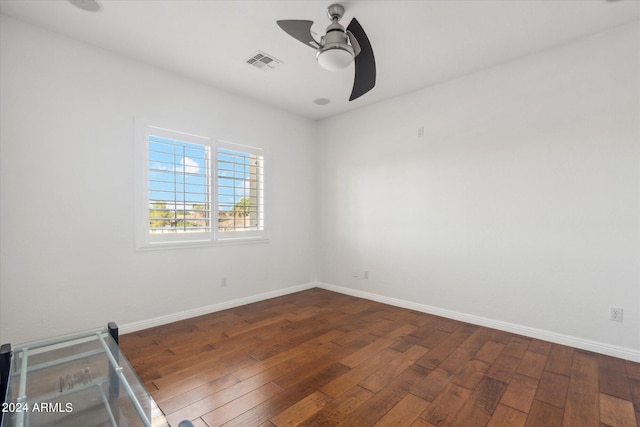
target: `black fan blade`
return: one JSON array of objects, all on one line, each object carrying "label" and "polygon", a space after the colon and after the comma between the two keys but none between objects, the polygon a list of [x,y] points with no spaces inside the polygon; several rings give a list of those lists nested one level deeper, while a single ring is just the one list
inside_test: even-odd
[{"label": "black fan blade", "polygon": [[349,101],[356,99],[369,91],[375,86],[376,76],[376,69],[375,60],[372,48],[368,38],[358,21],[354,18],[350,23],[347,30],[351,32],[360,46],[361,51],[355,58],[355,72],[354,83],[351,95]]},{"label": "black fan blade", "polygon": [[302,20],[280,20],[276,22],[284,31],[294,38],[306,45],[315,49],[319,47],[318,42],[313,37],[311,33],[311,27],[314,21]]}]

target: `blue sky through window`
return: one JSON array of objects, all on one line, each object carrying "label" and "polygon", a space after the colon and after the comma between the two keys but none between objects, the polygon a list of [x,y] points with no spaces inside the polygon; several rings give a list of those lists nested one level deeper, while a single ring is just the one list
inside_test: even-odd
[{"label": "blue sky through window", "polygon": [[209,155],[207,146],[154,136],[149,136],[149,201],[154,202],[167,202],[167,207],[172,206],[182,209],[189,209],[195,204],[206,204],[208,197],[208,161]]}]

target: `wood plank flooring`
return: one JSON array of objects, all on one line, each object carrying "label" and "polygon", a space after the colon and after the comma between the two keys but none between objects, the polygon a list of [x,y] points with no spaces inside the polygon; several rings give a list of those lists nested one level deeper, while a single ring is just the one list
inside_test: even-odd
[{"label": "wood plank flooring", "polygon": [[640,364],[547,342],[319,289],[301,292],[121,336],[119,344],[173,427],[183,419],[192,420],[195,426],[376,426],[477,426],[640,427]]}]

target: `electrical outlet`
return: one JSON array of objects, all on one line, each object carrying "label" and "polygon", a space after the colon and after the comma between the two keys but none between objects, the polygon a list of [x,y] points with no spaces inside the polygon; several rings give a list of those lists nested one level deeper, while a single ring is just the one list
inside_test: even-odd
[{"label": "electrical outlet", "polygon": [[353,276],[354,278],[358,278],[359,276],[358,270],[354,270]]},{"label": "electrical outlet", "polygon": [[225,277],[221,277],[220,284],[221,287],[226,287],[227,285],[227,278]]},{"label": "electrical outlet", "polygon": [[615,321],[622,322],[623,314],[623,309],[619,307],[616,307],[610,306],[610,320]]},{"label": "electrical outlet", "polygon": [[369,279],[369,272],[365,270],[363,273],[363,278],[365,279]]}]

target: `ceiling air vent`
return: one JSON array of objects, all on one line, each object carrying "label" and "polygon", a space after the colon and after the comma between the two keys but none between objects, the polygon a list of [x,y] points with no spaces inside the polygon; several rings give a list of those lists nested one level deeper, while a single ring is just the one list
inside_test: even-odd
[{"label": "ceiling air vent", "polygon": [[283,62],[277,59],[272,56],[261,51],[258,52],[250,57],[246,62],[251,65],[259,69],[266,71],[273,70],[278,65]]}]

